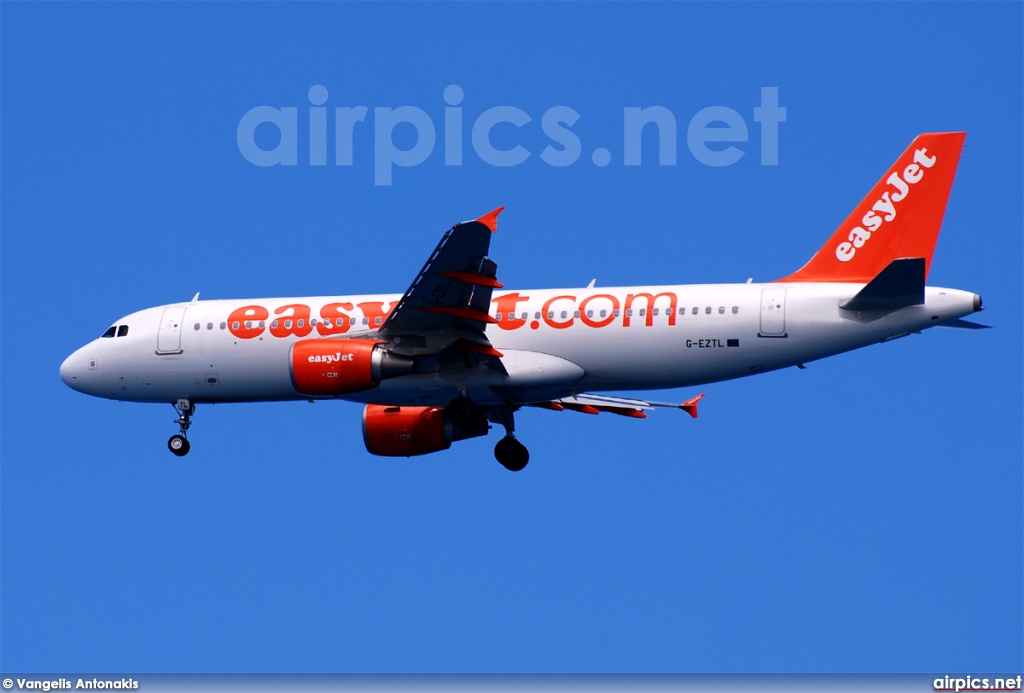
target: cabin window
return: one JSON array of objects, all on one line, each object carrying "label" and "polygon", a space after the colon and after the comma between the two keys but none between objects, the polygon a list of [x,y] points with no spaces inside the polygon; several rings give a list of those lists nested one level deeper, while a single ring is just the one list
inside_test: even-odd
[{"label": "cabin window", "polygon": [[626,315],[627,317],[631,317],[633,313],[633,310],[631,309],[627,309],[626,311]]},{"label": "cabin window", "polygon": [[535,314],[534,319],[539,320],[541,317],[541,313],[539,312],[535,312]]},{"label": "cabin window", "polygon": [[712,311],[712,308],[709,306],[705,308],[705,314],[706,314],[710,315]]},{"label": "cabin window", "polygon": [[355,317],[350,317],[349,322],[350,325],[352,326],[356,325],[356,321],[357,322]]},{"label": "cabin window", "polygon": [[738,314],[738,306],[733,306],[732,309],[732,313],[735,314],[733,315]]},{"label": "cabin window", "polygon": [[613,309],[613,317],[617,318],[620,314],[620,310],[618,309]]},{"label": "cabin window", "polygon": [[602,318],[606,317],[607,311],[602,309],[599,314],[600,317]]},{"label": "cabin window", "polygon": [[528,313],[526,312],[522,312],[521,314],[521,318],[522,320],[526,320],[528,317]]},{"label": "cabin window", "polygon": [[369,321],[368,317],[364,317],[362,320],[362,324],[365,325],[369,325]]},{"label": "cabin window", "polygon": [[240,325],[239,321],[233,321],[232,325],[232,329],[234,330],[238,330],[240,326]]},{"label": "cabin window", "polygon": [[226,322],[221,322],[220,325],[220,329],[222,330],[226,329]]},{"label": "cabin window", "polygon": [[720,314],[724,314],[725,312],[725,308],[724,306],[720,306],[718,309],[718,313]]},{"label": "cabin window", "polygon": [[659,314],[659,310],[658,308],[654,308],[652,311],[652,315],[654,316],[658,316]]},{"label": "cabin window", "polygon": [[693,307],[691,312],[692,312],[693,315],[695,315],[699,314],[699,308],[697,307]]},{"label": "cabin window", "polygon": [[496,316],[496,320],[500,322],[503,318],[503,314],[501,312],[497,312],[495,318]]},{"label": "cabin window", "polygon": [[379,316],[377,316],[374,321],[375,325],[379,325],[378,326],[382,324],[382,318]]},{"label": "cabin window", "polygon": [[593,316],[593,312],[592,310],[588,310],[586,314],[588,318],[592,318]]},{"label": "cabin window", "polygon": [[252,322],[250,321],[246,321],[245,324],[246,329],[251,329],[252,327]]},{"label": "cabin window", "polygon": [[200,322],[199,324],[198,322],[194,324],[194,329],[195,331],[199,331],[201,328]]},{"label": "cabin window", "polygon": [[311,327],[315,327],[317,324],[317,318],[311,318],[310,323]]},{"label": "cabin window", "polygon": [[213,330],[214,325],[212,324],[214,323],[210,322],[207,325],[207,329],[208,331]]},{"label": "cabin window", "polygon": [[579,318],[580,316],[580,312],[577,310],[578,311],[574,311],[574,316],[575,318]]},{"label": "cabin window", "polygon": [[297,322],[297,326],[298,328],[302,328],[306,325],[304,319],[299,319]]},{"label": "cabin window", "polygon": [[285,330],[286,329],[291,329],[292,325],[292,321],[290,319],[286,319],[284,323]]},{"label": "cabin window", "polygon": [[258,325],[259,328],[261,329],[265,328],[265,321],[263,321],[261,320]]},{"label": "cabin window", "polygon": [[678,312],[680,316],[684,316],[686,314],[686,310],[684,307],[680,307]]},{"label": "cabin window", "polygon": [[567,311],[561,311],[561,313],[560,317],[564,320],[567,316]]},{"label": "cabin window", "polygon": [[646,314],[646,309],[640,309],[639,314],[640,317],[644,317]]},{"label": "cabin window", "polygon": [[279,321],[275,319],[275,320],[271,322],[271,328],[273,329],[277,329],[279,325]]},{"label": "cabin window", "polygon": [[335,320],[336,327],[342,327],[345,323],[345,319],[340,317]]},{"label": "cabin window", "polygon": [[118,329],[117,336],[120,337],[126,336],[128,334],[129,326],[127,325],[121,325]]}]

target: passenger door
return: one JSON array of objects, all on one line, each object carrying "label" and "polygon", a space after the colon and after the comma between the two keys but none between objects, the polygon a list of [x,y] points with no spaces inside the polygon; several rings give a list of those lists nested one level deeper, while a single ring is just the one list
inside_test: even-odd
[{"label": "passenger door", "polygon": [[187,307],[169,307],[164,310],[158,332],[157,354],[182,354],[181,343],[181,333],[184,315]]},{"label": "passenger door", "polygon": [[772,287],[762,289],[760,327],[759,337],[786,337],[785,320],[786,288],[778,287]]}]

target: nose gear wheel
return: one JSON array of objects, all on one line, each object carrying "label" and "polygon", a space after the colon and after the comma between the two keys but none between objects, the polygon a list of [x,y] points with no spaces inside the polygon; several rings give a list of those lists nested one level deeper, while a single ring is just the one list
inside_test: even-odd
[{"label": "nose gear wheel", "polygon": [[182,457],[186,455],[190,449],[190,444],[187,438],[187,432],[191,424],[191,418],[195,411],[195,405],[186,399],[180,399],[173,405],[179,416],[173,421],[179,425],[179,433],[170,437],[168,441],[168,449],[177,456]]}]

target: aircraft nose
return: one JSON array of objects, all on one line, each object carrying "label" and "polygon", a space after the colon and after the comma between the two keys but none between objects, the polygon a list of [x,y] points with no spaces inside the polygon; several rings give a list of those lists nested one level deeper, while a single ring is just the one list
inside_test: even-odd
[{"label": "aircraft nose", "polygon": [[63,382],[70,387],[81,392],[81,386],[78,374],[79,369],[80,359],[77,351],[64,360],[60,367],[60,376]]}]

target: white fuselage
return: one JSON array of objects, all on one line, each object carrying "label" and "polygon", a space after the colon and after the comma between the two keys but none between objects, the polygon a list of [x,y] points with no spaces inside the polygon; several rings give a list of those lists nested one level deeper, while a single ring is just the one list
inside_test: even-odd
[{"label": "white fuselage", "polygon": [[[885,313],[853,313],[839,307],[865,285],[836,283],[725,284],[495,291],[490,314],[499,321],[487,327],[486,336],[502,356],[507,375],[483,364],[447,372],[444,368],[385,380],[377,387],[342,397],[354,401],[381,404],[446,404],[463,391],[479,404],[520,403],[556,398],[582,392],[676,388],[742,377],[808,362],[920,330],[968,315],[980,307],[980,298],[967,291],[927,287],[924,304]],[[197,301],[155,307],[130,314],[115,324],[125,335],[97,338],[68,357],[59,370],[64,381],[82,393],[124,401],[171,402],[184,398],[196,403],[310,399],[295,389],[290,370],[290,349],[297,340],[319,338],[375,338],[376,323],[402,298],[398,295],[351,296]],[[418,345],[393,344],[393,349],[415,354]]]}]

